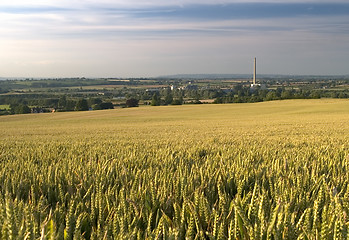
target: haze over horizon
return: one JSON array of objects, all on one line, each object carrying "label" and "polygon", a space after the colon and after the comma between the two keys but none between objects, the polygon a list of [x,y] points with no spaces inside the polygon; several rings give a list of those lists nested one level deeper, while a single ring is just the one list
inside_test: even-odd
[{"label": "haze over horizon", "polygon": [[0,41],[0,77],[70,77],[74,76],[97,77],[148,77],[178,74],[243,74],[252,73],[253,58],[257,56],[259,74],[309,75],[348,75],[349,41],[349,3],[345,0],[307,0],[303,1],[293,0],[218,0],[178,0],[174,1],[152,0],[145,1],[135,0],[5,0],[0,2],[0,30],[2,34]]}]

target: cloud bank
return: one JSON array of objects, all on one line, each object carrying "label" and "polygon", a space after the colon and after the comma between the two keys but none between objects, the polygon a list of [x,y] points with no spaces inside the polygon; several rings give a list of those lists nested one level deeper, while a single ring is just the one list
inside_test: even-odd
[{"label": "cloud bank", "polygon": [[117,0],[88,1],[74,0],[48,1],[38,0],[33,1],[13,0],[0,2],[0,29],[2,36],[0,40],[1,62],[0,75],[7,77],[20,76],[47,77],[84,76],[152,76],[181,73],[249,73],[253,56],[259,57],[259,72],[266,73],[299,74],[348,74],[346,65],[349,52],[347,45],[349,38],[349,4],[345,1],[228,1],[199,1],[195,0],[183,1],[129,1]]}]

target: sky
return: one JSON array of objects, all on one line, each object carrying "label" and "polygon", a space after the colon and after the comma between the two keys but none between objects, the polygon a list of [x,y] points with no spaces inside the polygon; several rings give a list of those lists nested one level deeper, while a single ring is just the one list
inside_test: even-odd
[{"label": "sky", "polygon": [[263,74],[320,75],[349,75],[349,0],[172,0],[0,0],[0,77],[147,77],[177,74],[252,74],[254,57],[257,57],[257,72]]}]

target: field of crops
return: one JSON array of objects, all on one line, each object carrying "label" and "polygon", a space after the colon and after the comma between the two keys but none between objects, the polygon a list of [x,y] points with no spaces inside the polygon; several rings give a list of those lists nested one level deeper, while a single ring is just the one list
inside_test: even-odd
[{"label": "field of crops", "polygon": [[205,105],[193,105],[158,107],[147,107],[98,111],[0,116],[0,239],[347,239],[349,235],[349,100],[321,100],[279,101],[249,104]]}]

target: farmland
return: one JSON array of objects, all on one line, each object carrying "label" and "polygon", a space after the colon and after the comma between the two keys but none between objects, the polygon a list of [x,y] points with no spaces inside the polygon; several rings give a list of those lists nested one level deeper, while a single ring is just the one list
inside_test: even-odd
[{"label": "farmland", "polygon": [[250,75],[221,75],[183,75],[154,78],[118,79],[113,78],[97,79],[76,78],[60,79],[34,79],[0,80],[0,115],[4,115],[49,112],[83,111],[88,109],[97,110],[151,105],[155,106],[162,105],[203,104],[214,103],[218,104],[229,103],[247,103],[290,99],[349,98],[349,76],[311,76],[261,75],[257,81],[263,85],[251,87]]},{"label": "farmland", "polygon": [[130,108],[81,112],[62,112],[39,114],[0,116],[0,233],[1,239],[114,239],[342,239],[348,238],[349,192],[348,180],[349,146],[349,100],[318,99],[314,100],[290,100],[240,104],[167,106]]}]

